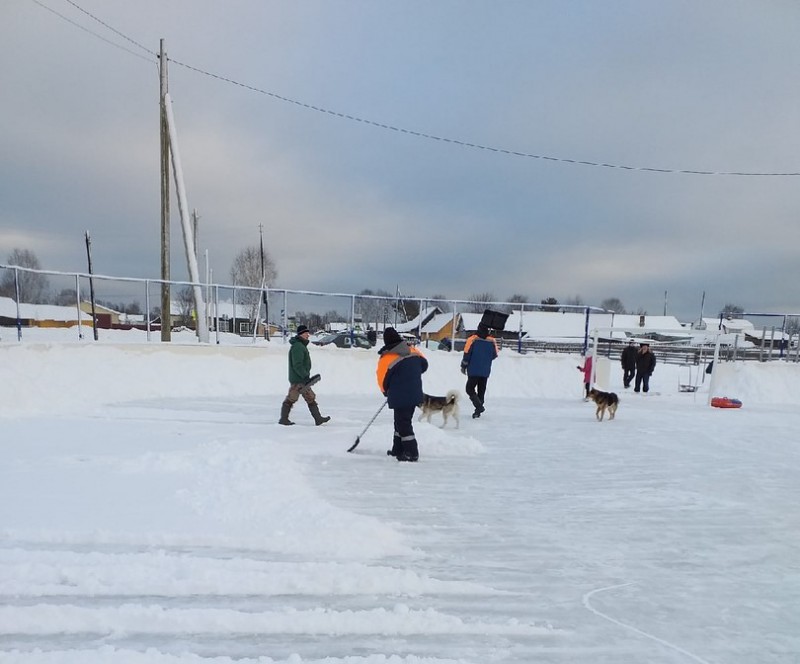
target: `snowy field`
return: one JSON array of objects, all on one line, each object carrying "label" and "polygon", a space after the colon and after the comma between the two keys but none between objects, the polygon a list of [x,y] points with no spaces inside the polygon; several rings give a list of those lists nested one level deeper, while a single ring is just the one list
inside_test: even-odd
[{"label": "snowy field", "polygon": [[[286,346],[281,342],[201,347],[194,342],[144,345],[134,333],[92,342],[29,340],[19,345],[12,330],[2,330],[0,369],[0,662],[30,664],[220,664],[249,662],[299,664],[798,664],[800,652],[800,366],[788,363],[719,365],[715,394],[742,399],[740,411],[709,408],[708,379],[696,393],[679,392],[680,368],[658,365],[648,397],[621,390],[621,372],[612,364],[610,386],[622,396],[616,421],[597,423],[593,405],[582,402],[578,356],[523,356],[503,350],[489,382],[485,416],[473,421],[465,397],[459,429],[419,422],[420,463],[401,465],[385,455],[392,433],[390,412],[383,410],[351,455],[345,451],[383,403],[375,384],[376,352],[311,347],[314,369],[324,376],[316,389],[322,411],[332,422],[317,428],[302,402],[293,411],[294,428],[276,422],[286,389]],[[440,394],[464,386],[458,355],[429,349],[425,391]]]}]

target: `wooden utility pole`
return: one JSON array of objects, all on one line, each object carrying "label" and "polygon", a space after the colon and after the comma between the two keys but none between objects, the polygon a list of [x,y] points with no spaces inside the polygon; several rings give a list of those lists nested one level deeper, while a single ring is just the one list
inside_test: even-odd
[{"label": "wooden utility pole", "polygon": [[[90,291],[91,312],[92,318],[93,336],[95,341],[98,341],[98,336],[96,312],[95,297],[93,278],[93,269],[91,253],[91,241],[89,231],[86,230],[85,235],[85,239],[87,254]],[[80,320],[79,322],[79,329],[80,327]]]},{"label": "wooden utility pole", "polygon": [[170,278],[170,192],[169,181],[170,155],[169,132],[166,113],[166,96],[168,92],[167,67],[167,57],[164,40],[161,38],[159,58],[160,82],[160,150],[161,182],[161,278],[162,282],[161,291],[161,342],[171,342],[171,313]]}]

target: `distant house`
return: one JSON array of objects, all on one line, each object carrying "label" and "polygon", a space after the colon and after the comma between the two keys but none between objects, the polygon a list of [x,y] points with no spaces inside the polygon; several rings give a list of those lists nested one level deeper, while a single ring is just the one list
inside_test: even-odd
[{"label": "distant house", "polygon": [[[19,303],[20,326],[25,327],[47,327],[45,328],[72,327],[78,325],[92,326],[91,317],[78,310],[77,306],[66,306],[41,304]],[[17,305],[12,298],[0,297],[0,326],[17,326]]]},{"label": "distant house", "polygon": [[422,326],[420,337],[423,341],[440,341],[446,338],[451,339],[455,336],[454,329],[457,334],[461,319],[460,314],[456,314],[444,312],[438,313],[429,318],[426,323]]},{"label": "distant house", "polygon": [[[101,329],[110,329],[119,327],[122,313],[105,306],[96,303],[94,309],[96,326]],[[92,304],[88,301],[80,301],[80,310],[89,315],[91,321],[92,309]]]},{"label": "distant house", "polygon": [[421,310],[419,314],[414,318],[404,323],[396,324],[395,329],[400,333],[411,334],[418,338],[422,338],[422,336],[426,327],[434,317],[443,313],[440,308],[435,306]]},{"label": "distant house", "polygon": [[[587,319],[586,312],[534,311],[514,310],[508,317],[503,331],[497,332],[495,336],[507,339],[516,339],[521,336],[531,341],[560,343],[581,342],[587,333],[591,334],[593,330],[600,330],[600,336],[605,339],[619,341],[629,338],[644,338],[663,341],[676,341],[687,340],[691,337],[674,316],[653,316],[625,314],[614,314],[590,312]],[[461,317],[460,332],[467,336],[476,332],[483,313],[463,313]]]}]

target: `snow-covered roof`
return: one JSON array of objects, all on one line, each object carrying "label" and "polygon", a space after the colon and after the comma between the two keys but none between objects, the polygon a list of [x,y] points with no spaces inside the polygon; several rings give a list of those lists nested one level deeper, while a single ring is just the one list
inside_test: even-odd
[{"label": "snow-covered roof", "polygon": [[425,321],[430,317],[442,312],[438,307],[429,307],[424,309],[414,318],[404,323],[398,323],[395,327],[396,330],[401,333],[415,331],[420,325],[420,321]]},{"label": "snow-covered roof", "polygon": [[433,334],[438,332],[448,325],[452,325],[453,319],[453,313],[438,313],[433,316],[423,327],[421,331],[423,333]]},{"label": "snow-covered roof", "polygon": [[693,322],[692,329],[703,329],[709,332],[717,332],[721,330],[724,333],[733,333],[753,330],[755,326],[751,321],[739,318],[733,319],[723,319],[720,322],[720,317],[704,317]]},{"label": "snow-covered roof", "polygon": [[[65,306],[45,304],[40,304],[20,303],[19,308],[19,314],[22,319],[42,321],[47,320],[60,321],[64,322],[69,321],[77,321],[79,314],[77,306]],[[0,297],[0,316],[8,318],[16,318],[17,314],[17,306],[15,302],[12,298],[4,297]],[[91,316],[83,312],[80,312],[80,320],[83,321],[91,322]]]},{"label": "snow-covered roof", "polygon": [[[505,331],[514,333],[520,330],[530,337],[538,339],[583,339],[586,328],[586,313],[569,312],[523,311],[515,310],[509,316],[505,325]],[[639,315],[621,314],[589,313],[588,330],[611,328],[634,330],[637,335],[656,330],[673,332],[678,335],[686,336],[686,331],[674,316],[644,316],[644,325],[640,326],[641,319]],[[462,317],[464,330],[476,330],[483,313],[464,313]],[[626,335],[620,331],[621,337]]]}]

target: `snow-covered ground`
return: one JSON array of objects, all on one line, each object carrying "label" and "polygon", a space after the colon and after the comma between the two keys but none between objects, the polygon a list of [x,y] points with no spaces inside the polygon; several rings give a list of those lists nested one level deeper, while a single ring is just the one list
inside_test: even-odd
[{"label": "snow-covered ground", "polygon": [[[615,421],[596,422],[593,405],[582,402],[578,356],[522,356],[504,350],[489,381],[485,416],[473,421],[464,397],[460,429],[418,423],[421,462],[401,465],[385,455],[392,433],[390,412],[382,411],[353,454],[345,452],[383,403],[375,384],[376,352],[311,347],[319,403],[332,422],[317,428],[302,403],[293,409],[294,428],[276,424],[286,386],[286,346],[280,341],[202,347],[193,342],[144,345],[136,332],[85,342],[30,340],[18,345],[4,329],[0,363],[0,663],[153,663],[508,664],[796,664],[800,659],[800,412],[800,366],[789,363],[719,365],[715,393],[742,399],[739,411],[708,407],[708,378],[695,393],[679,392],[685,369],[658,365],[649,397],[622,391],[617,366],[611,366],[611,386],[623,399]],[[425,389],[435,394],[464,386],[457,355],[429,349]]]}]

